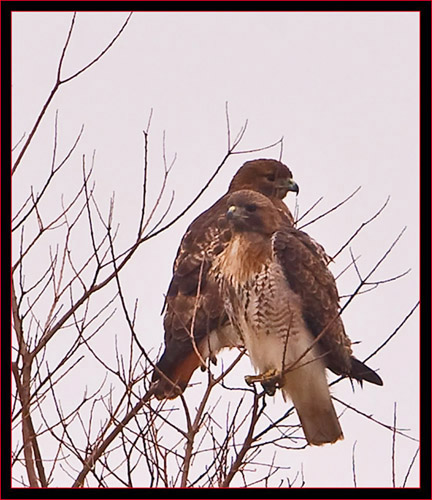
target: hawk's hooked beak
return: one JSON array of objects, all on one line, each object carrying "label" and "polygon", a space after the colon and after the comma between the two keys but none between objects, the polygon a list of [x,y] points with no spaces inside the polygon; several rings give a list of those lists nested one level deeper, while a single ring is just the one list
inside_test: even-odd
[{"label": "hawk's hooked beak", "polygon": [[287,179],[280,179],[277,184],[277,188],[284,189],[294,192],[297,194],[299,193],[299,187],[297,183],[291,178]]},{"label": "hawk's hooked beak", "polygon": [[[226,213],[226,217],[229,219],[232,219],[239,215],[237,208],[235,205],[233,205],[229,207]],[[237,209],[237,214],[236,212]]]}]

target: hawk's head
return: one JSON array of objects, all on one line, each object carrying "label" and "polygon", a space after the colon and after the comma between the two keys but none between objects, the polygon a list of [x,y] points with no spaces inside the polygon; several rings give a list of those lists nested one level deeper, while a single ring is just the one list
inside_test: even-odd
[{"label": "hawk's head", "polygon": [[272,159],[259,159],[246,162],[237,172],[232,181],[229,188],[229,192],[233,192],[242,189],[248,189],[259,192],[268,197],[275,197],[282,199],[287,195],[288,191],[292,191],[298,194],[299,188],[293,179],[292,173],[288,167],[279,161]]},{"label": "hawk's head", "polygon": [[253,232],[270,235],[279,230],[284,220],[280,210],[276,208],[270,200],[265,196],[255,191],[247,190],[240,190],[229,196],[227,200],[227,209],[226,216],[234,232]]}]

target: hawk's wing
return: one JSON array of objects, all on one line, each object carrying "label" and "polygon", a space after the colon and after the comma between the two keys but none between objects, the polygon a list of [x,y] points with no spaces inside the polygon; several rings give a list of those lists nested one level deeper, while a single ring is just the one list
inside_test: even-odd
[{"label": "hawk's wing", "polygon": [[[230,328],[217,285],[208,272],[214,257],[223,250],[231,235],[224,216],[226,209],[226,201],[224,196],[196,219],[189,227],[181,242],[174,264],[174,270],[165,301],[164,327],[165,331],[165,350],[153,375],[153,381],[160,381],[153,389],[158,398],[175,397],[179,391],[175,391],[167,379],[173,380],[183,391],[195,369],[202,365],[204,346],[211,332],[216,332],[224,327]],[[220,344],[219,348],[232,346]],[[220,341],[225,340],[221,334]],[[201,354],[197,355],[197,349]]]},{"label": "hawk's wing", "polygon": [[291,288],[301,299],[304,320],[314,336],[318,338],[318,342],[328,368],[337,374],[351,377],[360,381],[365,380],[378,385],[382,385],[382,380],[374,371],[352,356],[351,343],[345,332],[344,326],[339,313],[339,298],[334,277],[328,268],[321,247],[305,233],[299,230],[287,227],[282,231],[276,232],[273,237],[273,250],[277,259],[282,266],[287,280]]}]

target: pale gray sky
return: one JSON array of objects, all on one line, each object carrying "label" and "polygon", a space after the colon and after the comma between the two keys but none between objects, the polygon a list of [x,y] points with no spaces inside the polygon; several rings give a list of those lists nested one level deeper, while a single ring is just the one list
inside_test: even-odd
[{"label": "pale gray sky", "polygon": [[[387,279],[412,268],[408,275],[357,298],[343,316],[349,337],[362,343],[353,347],[359,359],[373,351],[396,328],[418,299],[419,253],[419,17],[417,13],[227,12],[197,13],[135,12],[125,32],[104,58],[79,78],[65,85],[55,98],[13,183],[13,204],[16,209],[28,196],[30,185],[39,190],[50,169],[55,109],[59,111],[59,154],[66,152],[84,123],[84,135],[66,172],[55,184],[55,192],[45,210],[60,208],[60,199],[80,183],[82,154],[89,159],[95,149],[96,196],[106,214],[111,194],[116,193],[115,222],[120,224],[118,248],[126,247],[135,235],[139,208],[142,161],[142,132],[153,108],[150,136],[150,201],[156,197],[162,174],[162,135],[165,130],[168,161],[177,156],[163,204],[166,208],[172,189],[175,193],[172,214],[177,213],[193,198],[223,158],[227,143],[225,105],[228,101],[233,136],[247,118],[248,128],[241,147],[243,151],[271,144],[284,136],[282,161],[290,166],[300,187],[299,204],[301,214],[321,196],[325,197],[314,213],[318,215],[362,186],[360,192],[343,208],[305,229],[333,255],[362,222],[370,218],[390,196],[388,207],[351,245],[361,272],[366,275],[406,225],[406,233],[373,279]],[[145,348],[159,348],[163,338],[161,310],[178,244],[188,224],[225,192],[231,178],[245,160],[261,157],[279,157],[279,146],[265,152],[232,156],[209,189],[188,214],[165,234],[141,248],[124,271],[122,282],[130,308],[139,298],[138,330]],[[55,72],[72,13],[14,13],[13,18],[13,144],[30,129],[55,80]],[[349,411],[340,418],[346,440],[335,445],[294,452],[285,459],[294,470],[302,463],[307,487],[352,487],[352,448],[356,441],[357,484],[364,487],[391,486],[391,432]],[[416,312],[399,334],[369,364],[384,378],[384,388],[367,385],[353,393],[348,381],[336,385],[333,395],[391,425],[396,401],[398,425],[418,438],[418,316]],[[105,46],[124,21],[128,13],[79,13],[64,65],[65,77],[86,64]],[[400,486],[418,443],[398,437],[396,475]],[[349,294],[357,284],[353,268],[338,280],[340,295]],[[331,267],[336,275],[351,261],[347,249]],[[109,356],[114,352],[107,336],[95,345]],[[416,462],[407,485],[417,486],[419,469]],[[35,262],[49,258],[46,247],[31,257]],[[274,411],[284,411],[284,402],[278,397]],[[286,202],[293,210],[296,199],[289,194]],[[77,245],[75,251],[78,258],[82,249]]]}]

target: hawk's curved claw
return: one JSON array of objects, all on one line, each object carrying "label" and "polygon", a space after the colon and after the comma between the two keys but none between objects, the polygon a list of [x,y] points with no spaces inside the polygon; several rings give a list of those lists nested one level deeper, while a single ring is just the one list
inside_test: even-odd
[{"label": "hawk's curved claw", "polygon": [[256,376],[245,376],[244,378],[247,385],[252,386],[258,381],[255,380]]},{"label": "hawk's curved claw", "polygon": [[249,376],[245,376],[245,381],[250,387],[256,383],[261,383],[266,394],[273,396],[275,393],[277,388],[281,388],[281,373],[274,369],[261,374]]}]

